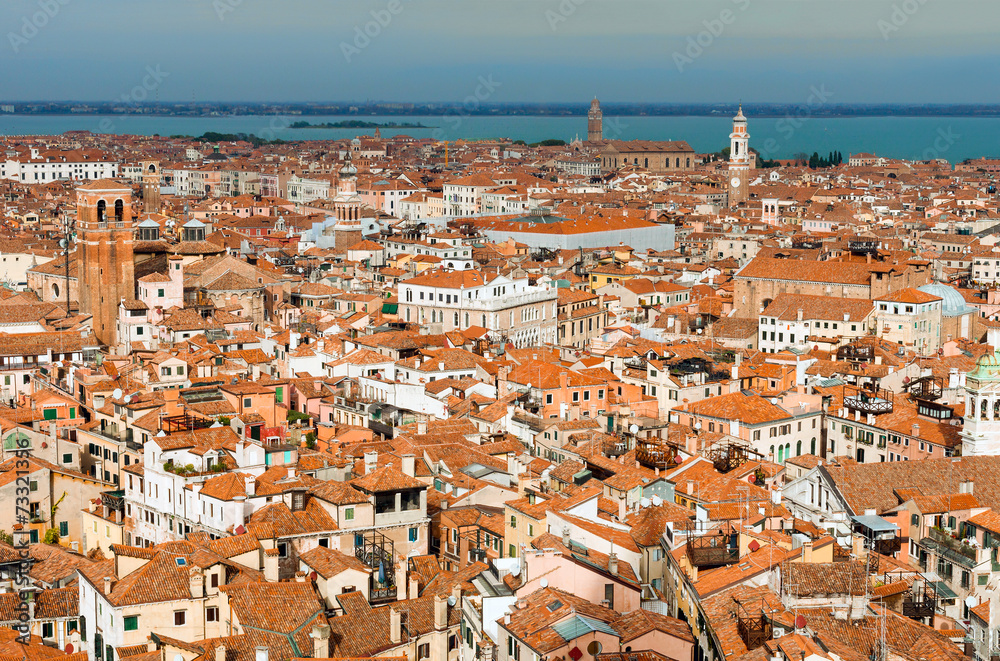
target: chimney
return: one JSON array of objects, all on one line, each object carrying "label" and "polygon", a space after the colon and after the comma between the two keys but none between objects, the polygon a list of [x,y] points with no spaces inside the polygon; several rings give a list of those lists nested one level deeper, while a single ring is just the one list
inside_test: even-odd
[{"label": "chimney", "polygon": [[422,435],[427,434],[427,421],[428,420],[424,419],[417,422],[417,434]]},{"label": "chimney", "polygon": [[409,589],[408,591],[410,599],[416,599],[419,595],[419,582],[416,576],[411,576],[409,579]]},{"label": "chimney", "polygon": [[402,456],[402,472],[409,477],[415,477],[415,456],[412,454],[407,454]]},{"label": "chimney", "polygon": [[376,469],[378,460],[378,451],[370,451],[364,453],[364,459],[365,473],[366,475],[372,472]]},{"label": "chimney", "polygon": [[263,646],[255,646],[255,661],[269,661],[269,647],[261,645]]},{"label": "chimney", "polygon": [[914,423],[911,428],[911,435],[915,438],[913,439],[918,439],[919,437],[920,429],[919,424]]},{"label": "chimney", "polygon": [[226,654],[227,650],[225,645],[217,644],[214,651],[214,661],[226,661]]},{"label": "chimney", "polygon": [[330,634],[331,630],[329,625],[316,625],[312,627],[311,637],[313,640],[313,650],[312,657],[318,659],[329,658],[330,652]]},{"label": "chimney", "polygon": [[112,590],[112,579],[108,576],[104,576],[104,594],[109,595]]},{"label": "chimney", "polygon": [[615,552],[611,552],[609,556],[608,565],[609,572],[613,576],[618,576],[618,558]]},{"label": "chimney", "polygon": [[802,559],[804,563],[811,563],[813,556],[813,540],[808,540],[803,543]]},{"label": "chimney", "polygon": [[972,495],[974,492],[974,481],[970,480],[965,480],[960,483],[959,493],[966,493]]},{"label": "chimney", "polygon": [[856,560],[863,561],[867,556],[867,552],[864,543],[864,539],[860,534],[855,534],[852,538],[852,551]]},{"label": "chimney", "polygon": [[563,526],[561,534],[561,540],[563,545],[568,548],[570,545],[570,530],[568,526]]},{"label": "chimney", "polygon": [[251,497],[255,495],[255,477],[250,474],[246,474],[244,478],[245,484],[245,491],[247,496]]},{"label": "chimney", "polygon": [[96,510],[98,502],[98,499],[93,499],[88,501],[88,508],[89,512],[94,513]]},{"label": "chimney", "polygon": [[461,608],[462,593],[462,589],[460,584],[456,583],[452,588],[451,593],[451,597],[454,601],[456,608]]},{"label": "chimney", "polygon": [[686,491],[687,495],[694,495],[694,481],[689,479],[688,481],[687,479]]},{"label": "chimney", "polygon": [[399,644],[401,641],[401,614],[397,609],[390,607],[390,641],[394,644]]},{"label": "chimney", "polygon": [[192,598],[197,599],[204,597],[205,593],[204,586],[205,584],[203,571],[199,568],[192,565],[189,570],[189,587]]},{"label": "chimney", "polygon": [[802,322],[804,317],[803,309],[802,308],[798,308],[796,314],[796,318],[797,322]]},{"label": "chimney", "polygon": [[264,576],[266,581],[271,582],[277,582],[279,574],[279,558],[277,552],[271,553],[265,551],[264,560]]}]

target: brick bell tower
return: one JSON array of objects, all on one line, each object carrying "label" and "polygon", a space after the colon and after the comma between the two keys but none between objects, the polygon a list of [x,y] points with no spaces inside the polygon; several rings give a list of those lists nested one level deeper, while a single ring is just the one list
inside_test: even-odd
[{"label": "brick bell tower", "polygon": [[597,143],[603,141],[603,114],[598,99],[595,97],[588,112],[588,142]]},{"label": "brick bell tower", "polygon": [[143,209],[143,213],[159,213],[160,209],[160,185],[161,181],[160,166],[159,161],[141,161],[142,175],[142,187]]},{"label": "brick bell tower", "polygon": [[80,312],[93,315],[93,330],[99,341],[110,346],[117,345],[117,328],[118,308],[121,300],[135,300],[135,285],[133,253],[132,187],[104,178],[77,188],[77,258]]}]

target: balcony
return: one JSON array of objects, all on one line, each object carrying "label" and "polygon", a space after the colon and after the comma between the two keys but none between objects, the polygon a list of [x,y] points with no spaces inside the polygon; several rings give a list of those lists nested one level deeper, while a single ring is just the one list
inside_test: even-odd
[{"label": "balcony", "polygon": [[933,527],[928,530],[928,538],[934,542],[939,546],[958,554],[976,563],[978,556],[978,549],[972,546],[965,541],[954,538],[947,532],[940,528]]},{"label": "balcony", "polygon": [[674,468],[680,464],[679,449],[676,444],[668,442],[664,439],[655,437],[636,440],[636,460],[648,468],[652,469],[667,470]]},{"label": "balcony", "polygon": [[689,536],[687,542],[687,554],[691,564],[699,568],[707,568],[733,564],[739,561],[739,542],[737,533],[726,534],[722,532],[710,535],[700,536]]},{"label": "balcony", "polygon": [[920,620],[933,617],[936,611],[937,595],[933,585],[923,580],[917,580],[903,599],[902,610],[904,617]]},{"label": "balcony", "polygon": [[772,639],[773,633],[773,626],[766,616],[763,610],[763,600],[759,612],[753,612],[749,604],[737,604],[737,630],[748,651],[752,651],[762,646],[766,642]]},{"label": "balcony", "polygon": [[395,600],[397,595],[397,588],[395,581],[394,546],[392,540],[377,532],[373,531],[361,535],[357,535],[355,543],[355,557],[373,570],[369,580],[369,602],[373,604],[383,602]]},{"label": "balcony", "polygon": [[844,385],[844,406],[850,410],[868,414],[878,415],[892,412],[894,407],[894,396],[892,391],[873,385],[861,387]]}]

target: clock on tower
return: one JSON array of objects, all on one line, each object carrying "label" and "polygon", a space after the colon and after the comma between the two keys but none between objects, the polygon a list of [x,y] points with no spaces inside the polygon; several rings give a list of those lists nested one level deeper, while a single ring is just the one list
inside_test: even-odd
[{"label": "clock on tower", "polygon": [[749,135],[747,131],[747,120],[742,111],[741,104],[738,113],[733,120],[733,130],[730,136],[731,142],[729,168],[729,205],[734,208],[748,199],[748,187],[752,156],[749,150]]}]

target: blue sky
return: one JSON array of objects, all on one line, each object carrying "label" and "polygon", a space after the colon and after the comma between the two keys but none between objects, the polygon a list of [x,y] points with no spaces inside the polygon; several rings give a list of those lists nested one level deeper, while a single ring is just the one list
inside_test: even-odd
[{"label": "blue sky", "polygon": [[[805,103],[813,86],[833,90],[832,102],[1000,103],[1000,92],[993,76],[1000,54],[1000,3],[995,0],[4,0],[0,5],[0,98],[112,101],[146,85],[145,97],[167,101],[339,101],[343,100],[460,101],[475,92],[481,78],[495,81],[489,102],[585,101],[597,94],[603,101],[694,102],[771,101]],[[161,72],[153,83],[148,70]],[[366,29],[375,37],[357,37]]]}]

